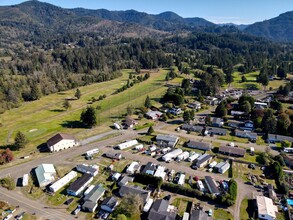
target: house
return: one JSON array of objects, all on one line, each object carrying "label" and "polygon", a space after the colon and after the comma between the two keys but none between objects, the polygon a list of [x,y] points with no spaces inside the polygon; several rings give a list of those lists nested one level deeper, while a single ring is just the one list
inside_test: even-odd
[{"label": "house", "polygon": [[200,191],[203,192],[205,191],[205,188],[201,180],[198,180],[197,182],[197,186]]},{"label": "house", "polygon": [[132,117],[128,116],[126,116],[124,123],[125,127],[128,128],[133,128],[137,123]]},{"label": "house", "polygon": [[269,143],[273,143],[285,141],[293,142],[293,137],[280,135],[272,134],[268,134],[268,137],[267,142]]},{"label": "house", "polygon": [[90,201],[85,201],[82,206],[81,208],[85,211],[93,213],[93,211],[94,213],[96,209],[98,205],[99,204]]},{"label": "house", "polygon": [[243,138],[247,138],[251,141],[256,141],[257,139],[257,133],[248,131],[244,131],[236,129],[235,132],[235,136]]},{"label": "house", "polygon": [[152,175],[154,175],[156,169],[156,165],[154,163],[150,162],[148,162],[143,169],[141,173]]},{"label": "house", "polygon": [[205,103],[211,105],[218,105],[220,101],[215,97],[211,97],[209,96],[205,99]]},{"label": "house", "polygon": [[162,112],[155,110],[157,111],[149,110],[145,115],[145,117],[149,119],[156,120],[160,119],[160,118],[163,114]]},{"label": "house", "polygon": [[29,178],[28,180],[29,176],[28,174],[24,174],[22,180],[22,186],[27,186],[28,184]]},{"label": "house", "polygon": [[116,172],[110,177],[113,179],[111,180],[116,182],[120,179],[121,175],[121,174],[117,172]]},{"label": "house", "polygon": [[82,206],[83,211],[94,212],[97,206],[97,203],[100,198],[104,195],[105,191],[105,190],[101,184],[95,186],[94,187],[88,194],[87,193],[83,199],[84,203]]},{"label": "house", "polygon": [[182,113],[182,109],[180,108],[171,108],[170,107],[169,112],[174,115],[178,115]]},{"label": "house", "polygon": [[76,169],[78,172],[91,174],[92,176],[96,176],[98,174],[99,170],[99,166],[97,165],[92,165],[82,164],[78,164],[76,167]]},{"label": "house", "polygon": [[56,175],[56,171],[53,164],[40,164],[35,170],[36,177],[38,182],[38,184],[40,187],[44,187],[53,182],[54,180]]},{"label": "house", "polygon": [[226,172],[230,167],[230,163],[229,162],[225,162],[222,166],[218,168],[218,172],[222,174]]},{"label": "house", "polygon": [[213,117],[212,120],[212,126],[217,127],[222,127],[224,123],[223,120],[223,119],[217,117]]},{"label": "house", "polygon": [[214,219],[210,217],[210,215],[209,217],[207,213],[202,210],[198,209],[194,209],[196,210],[192,210],[190,217],[190,220],[211,220]]},{"label": "house", "polygon": [[164,166],[159,165],[157,168],[156,173],[155,171],[154,176],[159,177],[160,177],[164,180],[166,175],[165,168]]},{"label": "house", "polygon": [[207,127],[206,131],[209,135],[210,134],[225,136],[227,134],[227,130],[222,128],[211,127]]},{"label": "house", "polygon": [[142,199],[144,204],[147,202],[150,197],[150,191],[145,190],[137,186],[133,186],[123,185],[125,186],[121,186],[119,190],[119,194],[122,198],[124,195],[131,194],[137,195],[141,196]]},{"label": "house", "polygon": [[107,212],[112,213],[118,204],[118,200],[116,198],[112,196],[113,197],[108,197],[105,199],[104,200],[101,204],[101,209]]},{"label": "house", "polygon": [[244,115],[246,113],[242,111],[238,111],[232,110],[231,113],[232,116],[239,117]]},{"label": "house", "polygon": [[67,194],[70,195],[75,196],[79,196],[84,189],[92,182],[93,178],[93,176],[89,174],[86,173],[82,175],[82,176],[72,183],[70,185],[67,189]]},{"label": "house", "polygon": [[159,146],[162,147],[169,147],[174,148],[179,140],[179,137],[171,135],[167,135],[159,134],[156,136],[156,140]]},{"label": "house", "polygon": [[263,102],[254,102],[254,107],[257,109],[264,109],[268,107],[268,104]]},{"label": "house", "polygon": [[120,150],[123,150],[134,146],[138,144],[138,141],[136,140],[129,140],[131,141],[127,141],[122,143],[118,145],[117,144],[117,148]]},{"label": "house", "polygon": [[243,130],[247,130],[250,131],[254,130],[254,125],[253,121],[247,120],[249,121],[246,121],[242,124],[240,124],[239,128]]},{"label": "house", "polygon": [[192,109],[198,110],[201,109],[201,103],[196,101],[192,103],[189,103],[187,106]]},{"label": "house", "polygon": [[135,161],[134,161],[127,167],[126,172],[126,173],[130,174],[134,174],[138,169],[139,171],[140,165],[140,163]]},{"label": "house", "polygon": [[201,133],[204,128],[205,127],[197,125],[183,124],[181,127],[182,130],[188,131],[199,132]]},{"label": "house", "polygon": [[109,152],[110,153],[106,153],[102,155],[108,158],[116,160],[120,160],[122,158],[122,154],[121,153]]},{"label": "house", "polygon": [[187,143],[187,147],[191,148],[198,149],[202,150],[207,151],[212,149],[212,147],[211,143],[202,142],[198,141],[194,141],[191,140]]},{"label": "house", "polygon": [[58,152],[58,151],[66,149],[77,146],[79,145],[78,141],[74,138],[75,137],[69,134],[59,133],[49,139],[47,142],[47,146],[50,151],[53,152]]},{"label": "house", "polygon": [[293,168],[293,157],[292,157],[288,155],[283,155],[284,161],[289,168]]},{"label": "house", "polygon": [[203,167],[209,163],[210,163],[212,159],[212,155],[206,154],[205,154],[201,155],[201,156],[197,158],[196,166],[199,168]]},{"label": "house", "polygon": [[174,149],[174,150],[164,155],[162,158],[165,162],[169,162],[174,159],[183,152],[182,149],[178,148],[179,149]]},{"label": "house", "polygon": [[214,179],[210,176],[205,176],[205,180],[207,187],[208,185],[209,192],[213,195],[219,195],[220,193],[220,192],[216,183]]},{"label": "house", "polygon": [[218,163],[217,165],[215,165],[214,169],[219,172],[219,169],[224,165],[225,165],[226,162],[222,162]]},{"label": "house", "polygon": [[241,148],[228,146],[220,146],[219,149],[219,153],[221,154],[230,155],[228,156],[244,157],[246,150]]},{"label": "house", "polygon": [[118,182],[118,186],[120,186],[120,187],[128,184],[128,182],[133,182],[134,178],[126,175],[122,177]]},{"label": "house", "polygon": [[150,220],[175,220],[177,215],[177,213],[176,212],[172,212],[173,209],[170,208],[169,201],[167,200],[162,199],[158,199],[153,203],[152,207],[149,212],[147,219]]},{"label": "house", "polygon": [[257,208],[258,212],[258,218],[260,219],[271,220],[276,219],[276,212],[278,212],[278,210],[277,206],[274,205],[272,199],[269,198],[264,196],[257,196],[256,199]]},{"label": "house", "polygon": [[272,184],[268,184],[268,186],[267,186],[269,198],[271,198],[273,200],[277,198],[277,197],[276,193]]},{"label": "house", "polygon": [[94,186],[94,188],[86,195],[85,196],[83,199],[83,201],[93,201],[91,202],[97,203],[98,200],[104,195],[105,191],[105,189],[102,184],[97,184],[99,185]]},{"label": "house", "polygon": [[76,177],[77,177],[77,172],[73,171],[71,171],[63,177],[52,184],[49,188],[50,191],[52,192],[56,192],[67,184],[73,179]]}]

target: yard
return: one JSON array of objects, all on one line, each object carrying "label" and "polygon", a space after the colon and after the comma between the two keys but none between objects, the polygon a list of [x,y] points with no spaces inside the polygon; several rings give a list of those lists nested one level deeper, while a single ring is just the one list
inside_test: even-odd
[{"label": "yard", "polygon": [[[152,103],[156,103],[166,90],[167,88],[163,86],[166,70],[161,70],[158,72],[151,73],[151,77],[148,80],[135,85],[127,90],[117,94],[112,94],[120,87],[127,82],[128,77],[130,70],[124,70],[122,77],[111,81],[94,84],[80,88],[82,95],[80,100],[70,100],[71,108],[65,111],[62,106],[65,99],[73,99],[75,90],[71,90],[43,97],[37,101],[24,103],[21,107],[7,111],[1,115],[2,128],[0,132],[0,141],[1,145],[12,144],[15,135],[17,131],[21,131],[27,136],[30,141],[29,145],[20,152],[16,152],[16,156],[23,156],[35,150],[36,146],[44,142],[57,132],[61,132],[74,134],[78,138],[83,138],[110,130],[110,125],[122,116],[126,111],[126,106],[138,107],[142,106],[147,94],[151,97]],[[79,122],[81,110],[89,104],[92,97],[98,97],[105,94],[106,99],[91,104],[95,107],[99,106],[98,115],[98,126],[90,130],[83,128]]]},{"label": "yard", "polygon": [[240,208],[240,220],[250,220],[254,215],[253,209],[254,211],[253,205],[253,201],[250,199],[246,198],[242,200]]},{"label": "yard", "polygon": [[220,208],[216,208],[218,209],[214,209],[214,216],[213,214],[214,219],[221,220],[233,220],[233,217],[231,213],[230,212]]}]

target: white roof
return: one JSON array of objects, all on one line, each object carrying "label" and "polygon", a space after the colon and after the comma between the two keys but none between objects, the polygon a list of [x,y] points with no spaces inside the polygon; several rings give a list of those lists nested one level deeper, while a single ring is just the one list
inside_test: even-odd
[{"label": "white roof", "polygon": [[272,199],[269,198],[264,196],[257,196],[256,198],[258,210],[259,215],[268,215],[274,218],[276,218],[276,212],[278,212],[277,206],[274,205]]}]

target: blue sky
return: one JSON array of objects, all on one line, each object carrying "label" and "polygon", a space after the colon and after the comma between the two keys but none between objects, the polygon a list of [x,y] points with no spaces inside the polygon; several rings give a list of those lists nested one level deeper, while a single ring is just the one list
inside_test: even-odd
[{"label": "blue sky", "polygon": [[[104,8],[110,10],[123,10],[132,9],[153,14],[157,14],[166,11],[172,11],[183,17],[201,17],[206,19],[215,23],[223,23],[248,24],[272,18],[277,16],[282,13],[293,10],[293,0],[180,0],[105,0],[41,0],[52,4],[66,8],[71,8],[80,7],[92,9],[97,9]],[[11,5],[23,2],[23,0],[0,0],[0,5]]]}]

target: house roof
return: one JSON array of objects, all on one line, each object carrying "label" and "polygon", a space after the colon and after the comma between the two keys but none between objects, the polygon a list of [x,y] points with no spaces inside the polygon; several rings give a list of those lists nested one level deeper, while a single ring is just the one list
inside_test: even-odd
[{"label": "house roof", "polygon": [[61,141],[62,140],[76,140],[73,135],[61,133],[59,133],[55,135],[48,140],[47,143],[48,146],[52,146]]},{"label": "house roof", "polygon": [[224,121],[222,119],[217,117],[213,117],[212,122],[213,123],[220,124]]},{"label": "house roof", "polygon": [[126,116],[125,120],[125,124],[128,126],[132,126],[131,125],[135,124],[135,120],[131,117],[130,116]]},{"label": "house roof", "polygon": [[121,186],[119,190],[119,195],[123,197],[125,195],[129,194],[140,195],[145,203],[149,196],[149,194],[150,192],[141,188],[137,186],[133,186],[123,185],[125,186]]},{"label": "house roof", "polygon": [[148,162],[145,166],[142,172],[142,173],[146,173],[148,171],[155,171],[156,167],[156,165],[154,163],[150,162]]},{"label": "house roof", "polygon": [[195,164],[199,165],[205,162],[206,161],[210,160],[212,157],[212,155],[206,154],[203,155],[198,158],[197,159],[197,163]]},{"label": "house roof", "polygon": [[194,147],[203,149],[210,150],[211,148],[211,144],[209,143],[197,141],[190,140],[187,144],[188,147]]},{"label": "house roof", "polygon": [[212,194],[217,194],[221,192],[219,191],[214,179],[210,176],[205,176],[205,181],[208,186],[209,189]]},{"label": "house roof", "polygon": [[190,220],[212,220],[212,218],[208,216],[209,215],[202,210],[196,209],[198,210],[193,210],[190,217]]},{"label": "house roof", "polygon": [[104,187],[100,184],[97,185],[85,196],[83,200],[85,201],[89,201],[96,202],[102,197],[105,191]]},{"label": "house roof", "polygon": [[169,201],[163,199],[159,199],[154,202],[148,216],[148,220],[175,220],[176,218],[176,213],[172,212],[168,212]]},{"label": "house roof", "polygon": [[246,151],[245,149],[240,148],[236,147],[224,146],[220,146],[219,149],[219,153],[230,154],[241,156],[244,156]]},{"label": "house roof", "polygon": [[94,165],[92,166],[84,164],[78,164],[77,166],[76,164],[76,169],[80,172],[84,173],[88,173],[92,174],[96,172],[98,170],[98,166]]},{"label": "house roof", "polygon": [[38,166],[35,170],[36,175],[39,185],[43,182],[45,181],[52,180],[53,180],[52,175],[55,175],[56,173],[56,171],[53,164],[42,164]]},{"label": "house roof", "polygon": [[293,142],[293,137],[280,135],[272,134],[268,134],[268,139],[271,140],[283,141],[287,140],[288,141]]},{"label": "house roof", "polygon": [[82,175],[82,176],[72,183],[70,185],[67,189],[68,191],[72,191],[76,192],[78,190],[86,183],[92,178],[92,175],[86,173]]},{"label": "house roof", "polygon": [[264,196],[257,196],[256,199],[258,209],[258,213],[261,215],[268,215],[274,217],[272,218],[276,218],[276,212],[278,212],[278,210],[276,206],[273,203],[272,199],[269,198]]},{"label": "house roof", "polygon": [[169,135],[158,134],[156,137],[156,141],[160,141],[173,142],[177,142],[179,138],[177,136]]},{"label": "house roof", "polygon": [[106,206],[110,208],[110,209],[114,209],[116,206],[118,201],[115,197],[111,196],[113,197],[108,197],[105,199],[104,200],[101,205],[102,206]]},{"label": "house roof", "polygon": [[124,185],[128,182],[133,182],[133,179],[135,178],[125,175],[127,176],[123,176],[120,180],[119,183],[120,183]]},{"label": "house roof", "polygon": [[97,207],[97,203],[95,202],[89,201],[85,201],[82,206],[82,209],[85,210],[93,210]]},{"label": "house roof", "polygon": [[257,138],[257,133],[253,132],[249,132],[236,129],[235,131],[235,135],[238,136],[240,136],[250,138]]},{"label": "house roof", "polygon": [[222,128],[208,127],[207,129],[209,133],[218,133],[226,135],[227,131],[227,130]]}]

